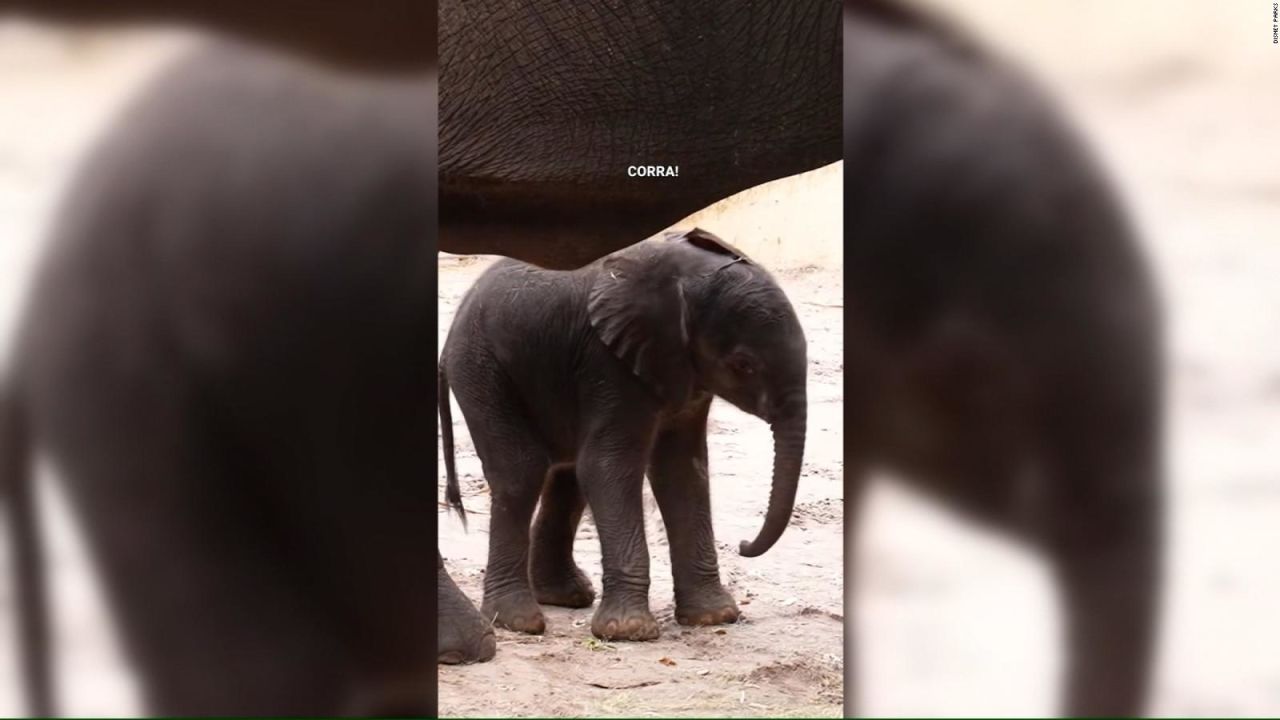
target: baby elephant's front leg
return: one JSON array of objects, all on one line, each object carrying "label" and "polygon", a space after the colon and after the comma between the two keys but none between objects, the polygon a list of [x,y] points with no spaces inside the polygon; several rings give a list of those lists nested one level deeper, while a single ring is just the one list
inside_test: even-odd
[{"label": "baby elephant's front leg", "polygon": [[608,448],[590,447],[584,450],[578,461],[578,477],[594,517],[602,547],[603,579],[602,599],[592,620],[592,631],[595,636],[608,640],[651,640],[659,637],[659,626],[649,609],[649,558],[643,523],[642,498],[646,448],[633,446],[620,448],[618,443],[608,443]]},{"label": "baby elephant's front leg", "polygon": [[708,399],[674,418],[657,434],[649,470],[650,482],[664,520],[670,548],[676,604],[676,620],[683,625],[709,625],[737,622],[741,613],[732,596],[721,583],[711,513],[706,434],[706,422],[710,403]]}]

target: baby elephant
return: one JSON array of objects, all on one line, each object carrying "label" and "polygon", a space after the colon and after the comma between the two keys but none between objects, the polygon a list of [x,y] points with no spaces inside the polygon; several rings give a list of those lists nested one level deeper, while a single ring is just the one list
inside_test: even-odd
[{"label": "baby elephant", "polygon": [[[491,531],[482,612],[502,627],[539,635],[546,627],[539,603],[586,608],[595,600],[594,588],[572,558],[573,539],[586,503],[590,503],[603,550],[603,597],[592,621],[592,634],[605,639],[649,640],[660,634],[648,606],[649,560],[642,514],[642,484],[647,471],[669,535],[678,622],[691,626],[735,622],[740,611],[720,581],[710,510],[705,424],[713,395],[771,423],[775,440],[772,491],[763,527],[755,541],[740,544],[743,556],[759,556],[775,543],[789,522],[801,467],[806,431],[806,341],[792,306],[770,274],[711,233],[698,229],[631,246],[575,271],[550,271],[512,260],[500,260],[481,276],[459,307],[441,357],[439,398],[449,503],[463,513],[454,465],[449,390],[451,380],[492,492]],[[541,510],[529,531],[540,496]]]}]

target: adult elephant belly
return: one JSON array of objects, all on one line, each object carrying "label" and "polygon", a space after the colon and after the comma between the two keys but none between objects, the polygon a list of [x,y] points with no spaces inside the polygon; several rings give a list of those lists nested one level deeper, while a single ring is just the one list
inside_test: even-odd
[{"label": "adult elephant belly", "polygon": [[[743,189],[838,161],[841,157],[840,2],[787,0],[772,3],[634,2],[621,14],[600,3],[566,3],[536,10],[526,3],[443,1],[440,14],[440,125],[441,249],[447,252],[501,254],[553,269],[573,269],[650,236],[698,210]],[[663,166],[662,174],[635,171],[646,166]]]}]

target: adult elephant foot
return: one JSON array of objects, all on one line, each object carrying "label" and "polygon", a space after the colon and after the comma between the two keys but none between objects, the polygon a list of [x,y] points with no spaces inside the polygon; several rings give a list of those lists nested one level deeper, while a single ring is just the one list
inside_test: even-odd
[{"label": "adult elephant foot", "polygon": [[605,595],[592,620],[592,634],[598,638],[608,640],[642,641],[658,639],[660,633],[659,625],[647,606],[647,598],[636,598],[621,600]]},{"label": "adult elephant foot", "polygon": [[719,582],[715,581],[695,590],[677,595],[675,617],[679,624],[689,626],[701,626],[736,623],[740,616],[740,611],[732,596]]},{"label": "adult elephant foot", "polygon": [[486,630],[477,640],[473,636],[470,640],[461,633],[454,633],[452,637],[447,637],[442,628],[437,663],[449,665],[466,664],[481,662],[488,662],[496,655],[496,638],[491,629]]},{"label": "adult elephant foot", "polygon": [[537,635],[544,634],[546,627],[545,619],[533,595],[525,591],[512,594],[494,597],[487,594],[482,604],[481,612],[487,618],[493,618],[494,625],[518,632]]},{"label": "adult elephant foot", "polygon": [[492,659],[496,652],[496,639],[491,626],[456,585],[444,567],[441,560],[438,569],[437,585],[438,591],[438,664],[460,664],[476,662],[485,662]]},{"label": "adult elephant foot", "polygon": [[596,594],[591,582],[584,572],[574,564],[570,564],[568,568],[543,565],[535,560],[531,563],[530,578],[536,600],[540,604],[574,608],[588,608],[594,603]]}]

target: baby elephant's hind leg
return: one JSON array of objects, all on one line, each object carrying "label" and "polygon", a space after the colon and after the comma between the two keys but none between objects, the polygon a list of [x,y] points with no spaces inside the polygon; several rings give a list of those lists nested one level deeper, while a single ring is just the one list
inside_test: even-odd
[{"label": "baby elephant's hind leg", "polygon": [[525,429],[490,418],[474,422],[468,415],[467,424],[476,447],[493,502],[489,510],[489,563],[485,570],[484,598],[479,611],[499,627],[523,633],[540,634],[548,627],[529,584],[529,529],[543,479],[547,476],[547,455]]},{"label": "baby elephant's hind leg", "polygon": [[511,409],[512,392],[501,373],[479,362],[472,362],[466,374],[452,373],[455,377],[466,378],[468,382],[456,382],[454,391],[465,418],[491,494],[489,551],[483,591],[481,614],[498,626],[521,632],[540,634],[545,631],[545,619],[530,587],[528,566],[531,520],[549,465],[546,449]]},{"label": "baby elephant's hind leg", "polygon": [[473,434],[491,490],[490,542],[481,613],[488,618],[493,618],[496,625],[520,632],[540,635],[545,629],[545,619],[535,599],[529,583],[528,567],[530,524],[537,501],[540,484],[546,473],[546,463],[538,460],[536,447],[525,446],[511,438],[498,454],[485,452],[478,434]]},{"label": "baby elephant's hind leg", "polygon": [[595,591],[588,577],[576,564],[573,557],[573,543],[586,503],[572,467],[560,467],[551,471],[542,492],[540,504],[534,524],[529,564],[531,585],[539,603],[574,608],[590,607],[595,599]]}]

